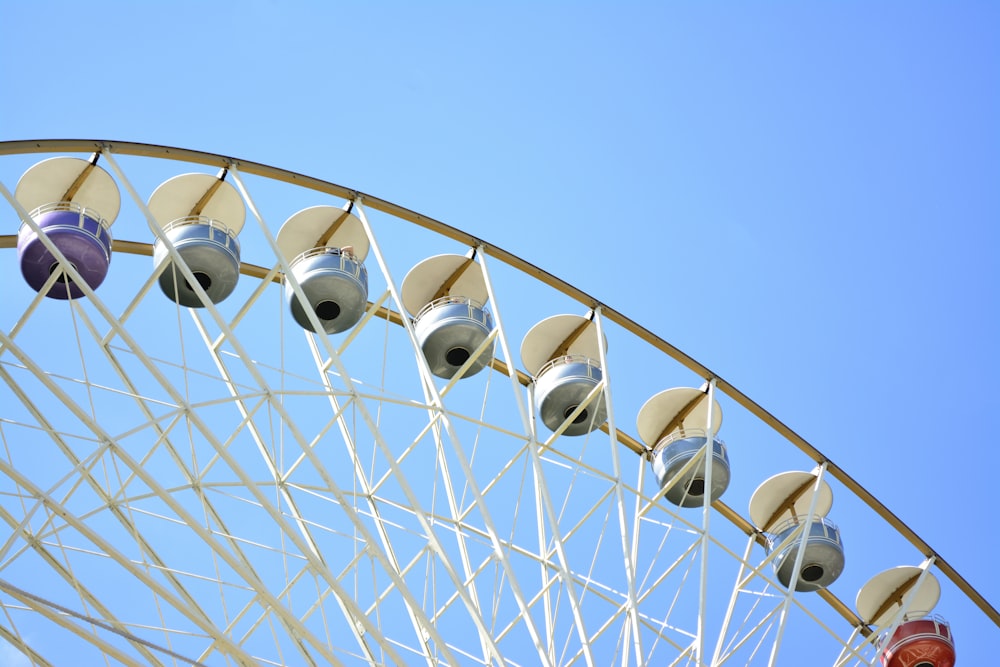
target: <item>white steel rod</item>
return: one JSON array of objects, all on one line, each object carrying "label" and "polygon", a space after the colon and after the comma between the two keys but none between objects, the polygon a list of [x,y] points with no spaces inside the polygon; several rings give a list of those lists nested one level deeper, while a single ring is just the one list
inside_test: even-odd
[{"label": "white steel rod", "polygon": [[725,638],[728,633],[728,629],[731,622],[738,596],[742,589],[741,582],[753,548],[756,543],[756,535],[751,535],[748,540],[748,544],[743,557],[740,562],[740,566],[723,621],[718,633],[716,644],[711,663],[712,667],[717,667],[723,650]]},{"label": "white steel rod", "polygon": [[[899,602],[899,606],[886,625],[875,627],[870,635],[856,648],[852,652],[861,659],[857,652],[861,650],[867,645],[876,646],[879,636],[891,637],[901,623],[905,622],[910,607],[926,577],[930,576],[930,568],[936,560],[933,555],[923,561],[920,566],[921,571],[916,580]],[[838,667],[846,662],[850,656],[845,656],[850,647],[849,642],[834,666]]]},{"label": "white steel rod", "polygon": [[[598,341],[599,359],[603,375],[604,393],[598,400],[603,400],[606,406],[609,440],[613,475],[617,514],[627,587],[627,613],[626,632],[630,626],[632,637],[632,647],[635,652],[635,664],[640,665],[645,661],[638,615],[636,583],[637,578],[630,537],[623,483],[616,424],[611,389],[610,373],[605,345],[604,317],[601,307],[596,307],[594,313]],[[629,646],[626,641],[622,656],[622,667],[628,664]]]},{"label": "white steel rod", "polygon": [[[489,529],[495,548],[510,582],[519,606],[525,616],[526,626],[537,650],[542,654],[540,638],[525,605],[525,599],[506,556],[499,547],[500,543],[486,506],[480,495],[471,470],[459,444],[459,440],[453,430],[426,360],[416,337],[412,322],[406,317],[401,318],[413,350],[423,385],[433,407],[429,412],[439,412],[444,423],[461,466],[479,507],[484,521]],[[371,250],[376,258],[394,302],[401,313],[406,311],[389,267],[359,198],[355,203],[355,208],[369,241]],[[480,631],[480,639],[485,653],[503,664],[504,660],[485,624],[476,586],[470,586],[462,591]],[[456,533],[456,540],[466,577],[472,570],[466,545],[461,533]],[[425,528],[430,539],[434,534],[433,527],[429,522]],[[456,578],[455,585],[462,589],[462,585]],[[438,437],[437,445],[442,446]]]},{"label": "white steel rod", "polygon": [[[269,387],[255,367],[224,319],[211,302],[170,239],[161,233],[160,238],[179,269],[202,300],[203,304],[258,384],[263,389],[269,391]],[[199,429],[223,457],[234,472],[243,477],[249,491],[257,496],[261,506],[269,511],[278,526],[286,527],[279,512],[267,500],[256,486],[251,483],[245,472],[228,451],[221,449],[208,428],[202,423],[197,413],[192,411],[189,415],[193,422],[197,423]],[[109,151],[105,150],[106,159],[134,200],[137,206],[151,223],[156,221],[112,156]],[[355,614],[347,612],[347,607],[353,602],[342,592],[336,597],[341,604],[347,621],[361,649],[369,655],[374,656],[367,641],[351,618]],[[300,537],[290,532],[285,533],[307,557],[312,557],[317,572],[332,586],[339,588],[338,584],[324,564],[310,555],[308,547],[302,543]],[[140,353],[139,347],[133,344],[117,320],[110,315],[105,317],[135,352]],[[324,645],[311,633],[298,630],[320,653],[332,656]],[[242,186],[242,181],[237,181],[248,204],[260,223],[265,234],[269,236],[269,232],[260,217],[247,191]],[[278,617],[284,623],[298,624],[297,620],[289,615],[283,606],[278,605],[275,610]],[[369,631],[373,637],[385,641],[381,634],[367,618],[361,615],[359,620]],[[298,432],[279,403],[271,403],[293,431]],[[100,304],[87,285],[82,285],[86,294]],[[260,593],[266,597],[271,593],[258,582],[257,586],[264,589]],[[243,571],[244,575],[248,574],[247,569],[237,565],[236,571]],[[395,655],[394,649],[388,645],[382,648]],[[187,407],[186,401],[178,395],[179,402]],[[230,172],[239,180],[235,168],[231,168]],[[164,378],[161,382],[165,388],[170,386]],[[296,642],[296,646],[304,650],[300,643]],[[154,373],[157,378],[162,376],[158,373]]]},{"label": "white steel rod", "polygon": [[794,561],[792,574],[785,593],[785,597],[781,607],[781,614],[775,640],[772,646],[769,662],[769,667],[773,667],[776,662],[786,623],[789,608],[795,593],[800,571],[804,557],[816,508],[823,482],[823,477],[828,464],[824,461],[818,468],[809,507],[807,516],[802,529],[801,537],[797,538],[798,542],[798,547]]},{"label": "white steel rod", "polygon": [[[476,248],[489,302],[493,304],[493,313],[497,337],[508,370],[507,374],[524,431],[528,439],[527,449],[535,449],[537,441],[533,417],[525,403],[523,390],[514,371],[516,363],[503,322],[502,312],[489,270],[486,249],[481,245]],[[554,630],[555,624],[552,600],[552,584],[554,580],[550,578],[550,568],[543,558],[539,558],[539,575],[541,579],[540,592],[545,623],[545,634],[549,662],[554,665],[557,661],[555,653]],[[536,484],[534,488],[536,534],[540,552],[544,551],[548,541],[546,534],[540,487]]]},{"label": "white steel rod", "polygon": [[[339,582],[327,576],[328,570],[324,565],[320,571],[337,592],[337,599],[345,614],[345,618],[363,650],[374,660],[374,655],[356,624],[350,621],[354,616],[380,644],[381,648],[391,655],[394,660],[399,660],[394,648],[365,614],[358,608],[351,597],[340,588]],[[316,457],[316,453],[310,449],[295,424],[279,403],[273,403],[305,453],[310,457],[310,461],[338,500],[338,504],[359,531],[364,535],[371,548],[376,544],[342,492]],[[262,230],[285,272],[285,277],[302,303],[308,302],[285,257],[281,255],[274,238],[257,209],[236,168],[231,166],[230,172],[248,205],[260,224]],[[340,359],[336,354],[315,313],[306,307],[305,312],[331,360],[336,367],[349,394],[356,395],[352,381]],[[362,402],[357,402],[358,410],[379,444],[388,455],[388,448]],[[396,576],[387,555],[380,549],[375,549],[373,553],[389,576]],[[417,509],[416,498],[399,473],[403,488]],[[433,541],[433,536],[422,512],[417,514]],[[404,596],[409,594],[409,589],[401,586]],[[256,372],[261,385],[266,385]],[[441,650],[447,653],[447,646],[442,646]],[[428,626],[427,631],[433,633],[433,629]],[[407,603],[416,604],[411,598]]]},{"label": "white steel rod", "polygon": [[705,430],[706,436],[704,466],[703,519],[701,541],[701,553],[699,589],[698,635],[696,661],[699,666],[705,665],[705,646],[707,630],[708,580],[708,559],[711,507],[712,478],[714,454],[714,431],[713,427],[716,384],[716,377],[711,377],[708,382],[707,393],[706,426]]},{"label": "white steel rod", "polygon": [[[130,336],[121,328],[116,319],[58,247],[40,228],[18,201],[11,196],[1,182],[0,190],[16,210],[24,223],[29,225],[37,235],[40,241],[59,263],[112,327],[116,327],[121,337],[138,356],[145,357],[141,349]],[[64,403],[73,410],[75,404],[66,403],[68,398],[29,357],[17,348],[15,356],[27,367],[54,393],[61,396]],[[241,652],[226,638],[203,627],[222,645],[228,647],[237,653]],[[169,385],[151,362],[145,358],[145,365],[161,382],[165,388]],[[0,347],[13,350],[17,347],[9,337],[0,332]],[[76,416],[84,422],[94,424],[84,410]],[[101,435],[102,431],[91,428],[92,432],[106,440],[110,440],[107,434]],[[184,609],[182,605],[175,608]]]}]

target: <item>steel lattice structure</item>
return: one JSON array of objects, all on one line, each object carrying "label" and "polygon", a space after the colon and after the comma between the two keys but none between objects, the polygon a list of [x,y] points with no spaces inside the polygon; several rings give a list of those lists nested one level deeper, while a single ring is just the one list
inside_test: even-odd
[{"label": "steel lattice structure", "polygon": [[[667,503],[649,470],[650,447],[632,433],[638,389],[615,384],[631,365],[654,369],[651,391],[676,386],[697,387],[739,422],[752,422],[787,455],[790,469],[810,470],[891,529],[901,557],[937,574],[999,626],[998,612],[941,557],[836,464],[722,378],[609,306],[481,239],[367,194],[277,168],[212,154],[149,145],[83,140],[2,143],[0,181],[9,232],[0,237],[5,282],[0,340],[0,518],[9,531],[0,548],[0,635],[34,664],[58,664],[67,651],[84,663],[135,664],[792,664],[806,654],[813,664],[873,664],[878,628],[832,591],[790,593],[775,579],[762,533],[728,497],[687,510]],[[15,224],[35,224],[13,194],[18,173],[48,155],[96,156],[124,192],[108,281],[74,300],[49,300],[20,281]],[[224,169],[249,211],[239,287],[225,302],[186,309],[167,299],[158,287],[146,199],[158,183],[182,172]],[[304,205],[352,205],[371,243],[369,305],[361,322],[344,334],[306,333],[289,316],[282,286],[290,270],[274,239],[280,222]],[[447,382],[430,374],[400,299],[401,275],[435,252],[472,252],[490,294],[496,354],[486,373]],[[600,360],[608,418],[601,429],[576,439],[549,432],[534,416],[531,376],[521,368],[516,349],[530,324],[558,312],[587,313],[608,345]],[[197,282],[171,245],[169,255],[190,283]],[[543,292],[549,296],[527,305],[516,295]]]}]

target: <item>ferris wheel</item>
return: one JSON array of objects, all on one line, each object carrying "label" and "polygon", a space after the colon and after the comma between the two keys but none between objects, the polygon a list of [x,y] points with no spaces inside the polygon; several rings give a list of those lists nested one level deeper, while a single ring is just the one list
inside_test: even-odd
[{"label": "ferris wheel", "polygon": [[[832,461],[721,377],[604,303],[473,235],[367,194],[282,169],[208,153],[145,144],[77,140],[0,143],[0,182],[9,230],[2,233],[3,321],[0,327],[0,517],[9,531],[0,548],[0,636],[15,664],[378,665],[819,665],[952,666],[963,634],[934,612],[954,603],[1000,625],[999,613],[936,552]],[[866,556],[841,505],[881,528],[878,556]],[[772,474],[748,480],[742,465],[751,455],[767,462]]]}]

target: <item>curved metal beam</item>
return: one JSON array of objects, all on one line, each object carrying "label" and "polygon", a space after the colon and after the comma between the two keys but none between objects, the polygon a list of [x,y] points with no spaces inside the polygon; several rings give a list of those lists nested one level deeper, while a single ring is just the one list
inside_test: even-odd
[{"label": "curved metal beam", "polygon": [[[845,486],[916,548],[926,558],[934,557],[937,568],[955,584],[999,628],[1000,613],[953,567],[910,527],[844,470],[797,433],[734,386],[693,358],[628,317],[583,291],[519,257],[462,230],[393,203],[365,193],[313,177],[269,165],[201,151],[144,143],[78,139],[0,141],[0,155],[52,153],[91,153],[106,150],[117,154],[166,159],[223,168],[236,167],[242,172],[329,194],[343,199],[362,202],[365,206],[404,220],[473,248],[480,248],[489,255],[551,287],[591,309],[600,308],[604,316],[706,380],[715,379],[719,390],[770,427],[818,464],[827,464],[827,472]],[[151,245],[138,243],[114,241],[114,250],[151,255]],[[833,605],[851,622],[860,627],[863,623],[841,603]],[[252,265],[245,265],[240,269],[244,274],[264,277],[268,270]],[[621,438],[624,444],[637,453],[644,453],[646,449],[633,439]],[[16,246],[16,235],[0,236],[0,249]],[[400,323],[399,315],[381,307],[379,315]],[[521,371],[517,371],[520,382],[531,381]]]}]

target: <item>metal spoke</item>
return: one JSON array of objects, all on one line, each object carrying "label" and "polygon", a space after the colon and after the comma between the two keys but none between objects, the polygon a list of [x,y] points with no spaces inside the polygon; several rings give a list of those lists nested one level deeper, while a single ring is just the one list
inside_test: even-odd
[{"label": "metal spoke", "polygon": [[[0,341],[0,518],[9,531],[0,544],[0,640],[37,665],[65,662],[62,641],[83,660],[136,664],[532,664],[711,665],[788,660],[801,636],[840,665],[875,663],[881,650],[875,641],[903,624],[912,593],[899,589],[892,617],[866,624],[844,601],[852,593],[836,587],[807,594],[797,589],[805,549],[796,550],[787,586],[779,551],[809,536],[820,483],[833,483],[891,536],[903,562],[922,562],[921,578],[943,573],[949,595],[973,606],[1000,627],[1000,614],[944,559],[830,459],[716,374],[617,311],[523,260],[466,232],[367,194],[292,172],[225,156],[142,144],[71,141],[0,142],[0,168],[8,155],[87,153],[89,166],[56,196],[84,193],[87,175],[107,170],[128,212],[114,228],[115,271],[97,291],[71,249],[41,228],[42,213],[27,210],[0,174],[0,198],[52,263],[40,289],[8,285]],[[820,466],[801,523],[776,546],[768,529],[745,518],[739,493],[714,501],[706,491],[694,507],[671,502],[694,474],[712,490],[716,399],[741,440]],[[291,318],[289,305],[308,303],[304,280],[278,246],[274,217],[332,198],[342,210],[322,243],[351,215],[354,238],[330,252],[363,248],[366,303],[358,301],[348,330],[329,335],[312,307]],[[221,170],[193,209],[208,214],[216,192],[230,192],[252,224],[240,231],[239,284],[225,301],[213,301],[183,246],[140,194],[165,169],[192,168]],[[464,352],[456,373],[436,377],[420,345],[427,321],[403,307],[413,283],[398,272],[456,245],[462,250],[438,295],[474,275],[494,325]],[[518,338],[541,315],[563,312],[588,310],[600,344],[591,354],[601,371],[549,429],[536,412],[536,379],[519,367]],[[636,386],[627,380],[630,366],[705,393],[706,442],[662,479],[657,445],[628,434]],[[566,435],[574,420],[600,405],[606,421],[581,436]],[[0,254],[16,263],[19,236],[0,233]],[[72,284],[80,289],[67,301],[45,296]],[[181,306],[180,286],[187,283],[196,307]],[[556,348],[567,354],[582,328]]]}]

